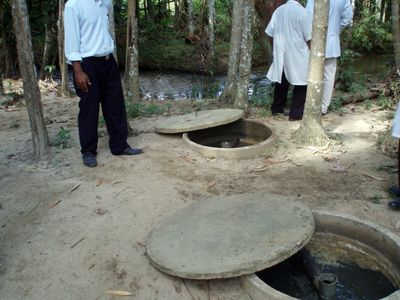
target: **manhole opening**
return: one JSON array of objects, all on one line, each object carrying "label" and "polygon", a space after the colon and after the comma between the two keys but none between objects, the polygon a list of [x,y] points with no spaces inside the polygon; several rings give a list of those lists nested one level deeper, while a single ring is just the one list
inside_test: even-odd
[{"label": "manhole opening", "polygon": [[[397,289],[385,275],[378,271],[374,271],[369,269],[365,269],[355,265],[350,265],[339,262],[333,265],[325,262],[320,262],[323,272],[328,272],[337,275],[336,299],[348,300],[353,299],[374,300],[386,297],[397,290]],[[300,299],[319,299],[319,294],[297,258],[294,256],[275,266],[257,273],[256,273],[259,278],[273,288],[292,297]],[[326,283],[332,283],[332,281],[323,281]]]},{"label": "manhole opening", "polygon": [[[241,281],[244,288],[254,300],[264,299],[270,297],[274,299],[344,299],[348,300],[397,299],[400,295],[400,258],[398,254],[400,250],[400,240],[396,235],[381,227],[365,220],[361,220],[351,216],[319,211],[314,211],[315,231],[310,241],[297,253],[280,263],[251,275],[243,277]],[[332,286],[324,283],[325,279],[328,283],[336,281]],[[331,298],[324,295],[335,296]]]},{"label": "manhole opening", "polygon": [[225,125],[189,132],[187,134],[189,140],[197,144],[204,146],[216,148],[239,148],[258,144],[266,140],[272,136],[272,130],[263,124],[253,121],[241,119]]}]

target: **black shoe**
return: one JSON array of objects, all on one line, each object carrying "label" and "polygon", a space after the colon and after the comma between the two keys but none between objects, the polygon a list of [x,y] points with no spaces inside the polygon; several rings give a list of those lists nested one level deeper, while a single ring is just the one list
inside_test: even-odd
[{"label": "black shoe", "polygon": [[96,167],[97,165],[96,155],[92,153],[88,152],[83,154],[82,155],[83,164],[88,167]]},{"label": "black shoe", "polygon": [[118,155],[137,155],[143,153],[143,150],[139,148],[136,148],[128,147],[120,154]]},{"label": "black shoe", "polygon": [[321,115],[324,116],[328,113],[327,112],[323,113],[322,111]]},{"label": "black shoe", "polygon": [[300,118],[289,117],[289,121],[298,121],[302,120],[301,116]]},{"label": "black shoe", "polygon": [[391,201],[388,203],[389,207],[396,209],[400,209],[400,199],[398,198],[396,199],[395,199]]},{"label": "black shoe", "polygon": [[392,186],[389,188],[389,192],[393,194],[398,197],[400,197],[400,188],[399,188],[395,186]]}]

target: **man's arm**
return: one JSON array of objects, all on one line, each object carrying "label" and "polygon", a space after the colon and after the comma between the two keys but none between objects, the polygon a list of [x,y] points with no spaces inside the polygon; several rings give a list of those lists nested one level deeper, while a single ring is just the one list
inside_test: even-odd
[{"label": "man's arm", "polygon": [[79,18],[73,8],[67,6],[64,11],[64,29],[65,33],[64,46],[65,55],[69,63],[72,63],[76,85],[84,92],[88,92],[90,83],[89,77],[87,75],[82,69],[81,63],[82,59],[82,56],[80,52],[80,35]]},{"label": "man's arm", "polygon": [[350,0],[346,0],[346,1],[341,18],[341,22],[340,27],[341,30],[347,26],[351,24],[353,17],[353,10]]}]

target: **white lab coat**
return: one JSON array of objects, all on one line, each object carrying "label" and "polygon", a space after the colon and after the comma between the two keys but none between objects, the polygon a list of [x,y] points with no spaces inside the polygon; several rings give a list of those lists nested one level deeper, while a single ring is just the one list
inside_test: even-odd
[{"label": "white lab coat", "polygon": [[298,1],[290,0],[275,10],[265,31],[267,35],[273,38],[273,62],[267,74],[267,78],[271,81],[281,83],[282,72],[284,71],[288,82],[293,85],[307,85],[309,54],[309,49],[306,42],[311,39],[312,23],[311,18],[304,7]]},{"label": "white lab coat", "polygon": [[400,138],[400,105],[398,105],[397,108],[395,116],[393,121],[392,132],[392,136],[396,138]]},{"label": "white lab coat", "polygon": [[[341,53],[340,44],[340,33],[343,28],[351,24],[353,16],[353,9],[350,0],[330,0],[329,11],[329,16],[327,36],[326,51],[326,58],[335,58],[340,57]],[[307,12],[310,14],[311,18],[313,17],[314,7],[314,0],[308,0],[306,7]]]}]

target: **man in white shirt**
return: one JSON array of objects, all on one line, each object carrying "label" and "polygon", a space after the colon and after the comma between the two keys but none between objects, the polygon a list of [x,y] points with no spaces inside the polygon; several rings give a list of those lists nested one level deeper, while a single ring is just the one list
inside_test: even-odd
[{"label": "man in white shirt", "polygon": [[[324,87],[321,112],[324,116],[327,113],[332,97],[337,67],[337,58],[341,56],[340,41],[340,33],[342,29],[351,24],[353,16],[353,9],[350,0],[330,0],[329,11],[329,15],[327,37],[324,74]],[[306,7],[307,11],[312,17],[314,9],[314,0],[308,0]]]},{"label": "man in white shirt", "polygon": [[294,0],[290,0],[275,10],[265,31],[272,41],[273,53],[273,61],[267,75],[268,79],[275,83],[274,94],[274,98],[271,109],[273,115],[284,113],[284,109],[287,99],[289,84],[295,85],[294,86],[291,108],[289,114],[289,120],[293,121],[302,119],[306,97],[308,70],[309,54],[309,45],[308,43],[311,39],[312,24],[310,16],[302,5],[298,2]]},{"label": "man in white shirt", "polygon": [[101,105],[109,136],[109,147],[113,155],[134,155],[142,153],[141,149],[131,148],[127,142],[127,121],[120,75],[118,66],[112,54],[114,50],[114,42],[109,33],[109,16],[112,0],[69,0],[66,4],[64,12],[65,46],[65,55],[68,61],[73,67],[74,86],[77,94],[80,98],[79,107],[78,124],[82,158],[85,166],[92,167],[97,166],[96,153],[97,155],[99,106]]}]

